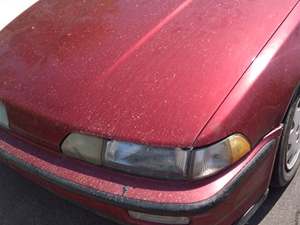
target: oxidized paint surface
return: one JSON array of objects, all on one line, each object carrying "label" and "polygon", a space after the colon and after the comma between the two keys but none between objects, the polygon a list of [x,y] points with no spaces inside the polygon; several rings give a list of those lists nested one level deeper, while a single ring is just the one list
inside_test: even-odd
[{"label": "oxidized paint surface", "polygon": [[[229,181],[238,175],[261,149],[263,145],[274,139],[279,140],[282,126],[264,139],[244,159],[221,173],[207,179],[194,182],[167,181],[138,177],[100,167],[96,167],[79,161],[67,158],[58,153],[39,150],[55,149],[67,133],[74,131],[88,132],[102,136],[157,145],[176,146],[203,146],[236,131],[244,133],[254,143],[266,132],[278,124],[288,104],[289,99],[299,78],[299,30],[300,6],[296,7],[279,29],[278,28],[295,4],[296,0],[222,1],[218,0],[206,1],[178,0],[154,1],[74,1],[42,0],[7,27],[0,34],[0,99],[4,100],[8,107],[12,131],[30,138],[32,142],[43,144],[46,148],[21,141],[2,131],[0,145],[2,151],[38,169],[95,190],[135,199],[163,203],[190,203],[207,199],[222,191]],[[215,207],[199,215],[191,216],[191,224],[232,224],[257,201],[268,187],[276,151],[274,150],[249,173],[226,199]],[[148,223],[130,219],[127,210],[75,193],[23,171],[27,176],[53,191],[120,220],[139,225]]]},{"label": "oxidized paint surface", "polygon": [[298,62],[300,55],[300,5],[298,4],[289,16],[269,42],[260,53],[245,73],[242,78],[223,103],[207,125],[202,131],[194,144],[198,146],[209,144],[213,140],[223,137],[238,131],[245,134],[251,141],[253,145],[256,145],[264,135],[279,124],[283,123],[286,112],[288,111],[289,105],[293,97],[300,85],[300,65]]},{"label": "oxidized paint surface", "polygon": [[190,0],[144,1],[103,1],[42,0],[4,29],[0,34],[0,96],[8,105],[11,127],[19,132],[57,147],[61,141],[69,132],[76,131],[86,132],[106,137],[156,145],[188,147],[192,145],[199,133],[249,65],[295,4],[297,0],[281,0],[234,1],[230,0],[194,1]]}]

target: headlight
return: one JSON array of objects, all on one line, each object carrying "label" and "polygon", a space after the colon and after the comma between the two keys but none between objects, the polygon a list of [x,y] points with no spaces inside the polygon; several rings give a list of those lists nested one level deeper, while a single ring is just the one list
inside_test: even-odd
[{"label": "headlight", "polygon": [[222,141],[216,144],[206,148],[197,150],[193,153],[192,162],[193,160],[192,175],[194,179],[208,176],[214,174],[223,169],[231,165],[240,159],[250,151],[251,147],[248,141],[242,135],[233,135]]},{"label": "headlight", "polygon": [[9,128],[9,123],[6,109],[5,105],[1,102],[0,103],[0,126],[7,128]]},{"label": "headlight", "polygon": [[172,149],[152,148],[148,146],[115,141],[108,141],[106,147],[104,157],[104,164],[109,167],[127,171],[127,172],[132,173],[154,177],[179,178],[187,176],[188,165],[187,161],[189,153],[190,152],[179,149]]},{"label": "headlight", "polygon": [[159,178],[180,179],[198,179],[212,175],[228,167],[243,157],[250,151],[251,147],[249,143],[245,137],[239,134],[235,134],[216,144],[205,148],[185,150],[178,148],[173,149],[169,148],[157,148],[136,144],[124,142],[104,140],[86,135],[77,135],[71,134],[63,143],[62,148],[63,152],[68,155],[90,162],[100,165],[100,164],[123,171],[134,174]]},{"label": "headlight", "polygon": [[71,157],[79,159],[95,164],[100,165],[101,163],[101,153],[103,145],[103,140],[99,138],[91,136],[81,134],[73,133],[72,135],[71,133],[63,143],[61,148],[63,153]]}]

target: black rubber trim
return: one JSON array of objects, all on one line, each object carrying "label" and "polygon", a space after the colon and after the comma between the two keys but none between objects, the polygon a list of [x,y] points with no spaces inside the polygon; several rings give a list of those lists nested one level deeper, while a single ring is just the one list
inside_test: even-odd
[{"label": "black rubber trim", "polygon": [[241,182],[256,166],[259,162],[263,161],[276,144],[276,140],[272,140],[266,144],[244,168],[240,173],[236,176],[219,192],[210,198],[204,201],[187,204],[165,203],[161,203],[131,199],[126,197],[98,191],[94,189],[80,185],[69,180],[63,179],[53,174],[36,167],[11,155],[4,150],[0,148],[0,158],[5,162],[48,181],[65,189],[71,192],[80,194],[104,202],[128,209],[133,210],[166,215],[188,214],[188,215],[201,213],[215,206],[230,196],[238,187]]}]

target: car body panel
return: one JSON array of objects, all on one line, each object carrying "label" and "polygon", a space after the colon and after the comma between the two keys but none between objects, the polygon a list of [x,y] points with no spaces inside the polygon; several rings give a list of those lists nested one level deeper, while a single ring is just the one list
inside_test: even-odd
[{"label": "car body panel", "polygon": [[[7,106],[11,130],[0,129],[0,160],[39,184],[64,197],[80,203],[118,221],[138,225],[151,225],[151,223],[131,219],[127,209],[162,215],[181,215],[190,217],[192,225],[213,224],[226,225],[234,223],[259,200],[269,186],[277,149],[283,129],[282,121],[299,80],[300,36],[300,7],[295,0],[281,1],[277,0],[235,1],[224,0],[200,1],[185,0],[149,1],[75,1],[41,0],[4,29],[0,34],[0,98]],[[252,143],[253,150],[239,161],[228,168],[213,176],[194,181],[161,180],[131,175],[108,168],[93,165],[65,156],[58,151],[61,141],[69,132],[84,132],[110,138],[161,146],[197,147],[210,144],[236,132],[244,134]]]},{"label": "car body panel", "polygon": [[[4,29],[0,34],[0,97],[7,105],[11,128],[29,138],[58,150],[62,140],[68,133],[78,131],[110,138],[162,146],[171,146],[188,147],[200,143],[194,141],[201,131],[277,28],[296,4],[297,0],[281,0],[233,1],[229,0],[197,1],[188,0],[148,1],[66,1],[49,1],[41,0]],[[214,143],[216,137],[209,140]]]},{"label": "car body panel", "polygon": [[299,94],[300,74],[300,65],[298,61],[300,57],[300,5],[298,4],[259,55],[230,94],[214,116],[196,140],[194,144],[198,146],[209,144],[213,140],[218,139],[239,131],[249,138],[254,146],[258,143],[261,137],[279,124],[284,121],[285,116],[295,91]]}]

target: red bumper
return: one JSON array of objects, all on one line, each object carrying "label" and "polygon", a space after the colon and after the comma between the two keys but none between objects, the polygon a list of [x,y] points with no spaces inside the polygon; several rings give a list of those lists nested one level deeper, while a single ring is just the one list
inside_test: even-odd
[{"label": "red bumper", "polygon": [[40,149],[40,148],[24,142],[9,134],[0,131],[0,159],[30,179],[65,198],[76,202],[118,222],[127,224],[146,225],[153,224],[131,219],[128,214],[128,210],[141,211],[151,214],[181,216],[189,216],[192,225],[230,225],[235,222],[263,195],[269,184],[276,151],[276,144],[281,134],[281,128],[278,128],[264,138],[247,157],[233,167],[214,177],[200,181],[192,182],[164,181],[132,176],[104,168],[94,166],[75,160],[67,158],[60,154]]}]

